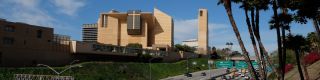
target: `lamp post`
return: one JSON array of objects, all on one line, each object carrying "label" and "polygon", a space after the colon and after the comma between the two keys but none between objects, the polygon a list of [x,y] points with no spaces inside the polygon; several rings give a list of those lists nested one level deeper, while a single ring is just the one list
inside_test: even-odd
[{"label": "lamp post", "polygon": [[149,59],[149,79],[152,80],[152,76],[151,71],[152,71],[151,68],[151,62],[153,59],[157,59],[156,58],[153,58]]}]

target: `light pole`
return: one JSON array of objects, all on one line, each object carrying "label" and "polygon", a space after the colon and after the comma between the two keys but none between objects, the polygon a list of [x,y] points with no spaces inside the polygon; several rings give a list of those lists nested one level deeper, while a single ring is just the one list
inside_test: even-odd
[{"label": "light pole", "polygon": [[149,59],[149,79],[152,80],[152,76],[151,71],[152,71],[151,68],[151,62],[153,59],[157,59],[156,58],[153,58]]}]

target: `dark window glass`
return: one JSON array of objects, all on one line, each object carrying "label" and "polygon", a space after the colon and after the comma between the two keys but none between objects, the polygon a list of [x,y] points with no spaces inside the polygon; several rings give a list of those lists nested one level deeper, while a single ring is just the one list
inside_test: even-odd
[{"label": "dark window glass", "polygon": [[3,40],[3,44],[8,45],[13,45],[14,43],[14,38],[8,37],[4,37]]},{"label": "dark window glass", "polygon": [[37,30],[37,38],[42,38],[42,30]]},{"label": "dark window glass", "polygon": [[24,40],[24,44],[25,46],[27,42],[25,41],[27,40]]},{"label": "dark window glass", "polygon": [[11,32],[15,32],[15,27],[10,25],[6,25],[4,28],[4,31]]},{"label": "dark window glass", "polygon": [[140,35],[141,33],[141,19],[140,12],[142,11],[138,10],[130,10],[129,12],[128,10],[127,25],[127,31],[129,35]]},{"label": "dark window glass", "polygon": [[203,15],[203,11],[201,9],[200,14],[201,17]]}]

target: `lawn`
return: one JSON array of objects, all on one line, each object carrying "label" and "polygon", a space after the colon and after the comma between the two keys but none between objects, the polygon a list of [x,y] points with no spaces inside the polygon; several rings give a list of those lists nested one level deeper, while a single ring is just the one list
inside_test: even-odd
[{"label": "lawn", "polygon": [[[149,78],[149,64],[147,63],[124,62],[123,62],[86,62],[82,63],[78,63],[83,66],[80,68],[72,68],[72,70],[69,70],[60,75],[67,76],[71,76],[75,77],[76,80],[148,80]],[[152,63],[151,65],[152,79],[160,79],[181,74],[186,73],[187,65],[187,60],[183,60],[178,62],[172,63]],[[25,68],[0,68],[0,79],[7,80],[12,80],[14,74],[28,74],[55,75],[54,72],[44,67],[29,67]],[[191,72],[208,69],[207,62],[208,59],[202,58],[198,58],[200,59],[191,59],[189,60],[190,72]],[[59,71],[60,71],[68,67],[54,67]],[[196,65],[195,65],[191,63],[196,62]]]}]

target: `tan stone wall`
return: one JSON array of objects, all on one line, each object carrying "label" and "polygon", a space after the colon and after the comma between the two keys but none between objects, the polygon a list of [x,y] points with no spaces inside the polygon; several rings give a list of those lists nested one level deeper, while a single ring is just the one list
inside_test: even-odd
[{"label": "tan stone wall", "polygon": [[198,25],[198,44],[199,46],[198,49],[199,47],[198,52],[201,54],[206,54],[208,51],[207,47],[208,49],[208,14],[207,9],[200,9],[199,11],[198,18],[198,22],[199,20]]},{"label": "tan stone wall", "polygon": [[169,46],[170,47],[174,46],[173,45],[173,21],[171,17],[171,16],[168,15],[161,11],[157,9],[154,9],[155,24],[154,29],[153,35],[155,35],[155,42],[156,46],[158,44],[164,44]]},{"label": "tan stone wall", "polygon": [[[141,20],[142,28],[141,26],[142,31],[141,35],[128,35],[127,30],[127,14],[123,13],[106,13],[100,14],[100,17],[98,21],[98,41],[99,43],[116,45],[121,46],[125,46],[130,43],[137,43],[142,44],[143,48],[152,47],[153,44],[168,45],[170,48],[173,44],[173,22],[172,18],[168,15],[164,13],[159,10],[155,9],[154,16],[150,13],[140,13],[142,21]],[[108,20],[107,22],[107,26],[105,27],[101,27],[103,26],[102,21],[103,23],[103,15],[107,15]]]}]

